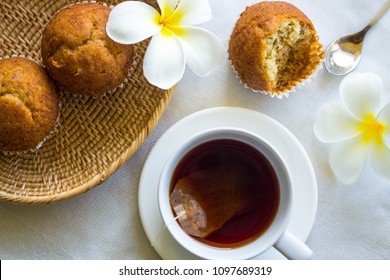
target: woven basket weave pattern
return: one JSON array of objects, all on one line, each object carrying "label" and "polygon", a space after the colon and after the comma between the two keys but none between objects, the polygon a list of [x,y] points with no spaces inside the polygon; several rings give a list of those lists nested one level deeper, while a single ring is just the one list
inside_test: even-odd
[{"label": "woven basket weave pattern", "polygon": [[[172,90],[164,91],[147,83],[142,73],[142,59],[147,46],[147,42],[142,42],[136,46],[137,54],[136,63],[131,71],[129,80],[125,81],[122,88],[118,88],[115,92],[99,98],[66,94],[62,93],[62,103],[58,128],[39,150],[15,155],[6,155],[0,152],[0,199],[26,204],[47,203],[65,199],[87,191],[103,181],[114,172],[131,156],[147,137],[156,124],[167,105],[172,94]],[[55,13],[60,9],[76,2],[63,0],[6,0],[0,2],[0,57],[4,58],[13,55],[19,55],[28,57],[39,63],[41,62],[40,46],[43,29]],[[114,5],[122,1],[104,1],[109,5]],[[155,5],[155,1],[144,1],[151,4]]]}]

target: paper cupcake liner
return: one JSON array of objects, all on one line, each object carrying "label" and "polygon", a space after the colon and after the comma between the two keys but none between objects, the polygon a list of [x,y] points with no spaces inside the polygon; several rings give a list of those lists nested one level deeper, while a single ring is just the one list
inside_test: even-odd
[{"label": "paper cupcake liner", "polygon": [[[121,84],[120,84],[116,87],[104,93],[97,95],[88,95],[80,93],[75,92],[71,92],[63,88],[62,86],[58,85],[58,86],[63,94],[72,95],[77,97],[78,96],[85,96],[97,99],[100,98],[107,96],[112,94],[119,89],[120,89],[124,88],[124,84],[128,82],[131,78],[131,74],[133,73],[135,69],[138,64],[138,58],[139,56],[137,52],[137,48],[136,44],[133,44],[133,49],[134,53],[133,60],[132,64],[128,70],[128,72]],[[102,5],[111,9],[115,6],[114,5],[110,5],[104,2],[90,1],[85,0],[87,1],[82,1],[73,3],[68,5],[61,8],[53,14],[52,18],[60,12],[72,6],[84,3],[97,3]],[[59,84],[56,82],[55,80],[56,84]]]},{"label": "paper cupcake liner", "polygon": [[[30,153],[34,153],[38,151],[44,144],[46,141],[53,137],[53,136],[57,131],[60,125],[60,120],[62,103],[61,92],[59,92],[60,96],[59,108],[59,112],[54,126],[52,130],[42,139],[42,141],[37,144],[34,148],[28,149],[21,151],[4,151],[0,149],[0,153],[4,154],[5,155],[16,155]],[[3,57],[0,57],[0,60],[12,58],[10,57],[18,57],[27,59],[35,63],[44,68],[43,64],[40,60],[36,60],[29,56],[27,56],[19,54],[14,54],[10,55],[7,55]],[[59,91],[58,87],[57,90]]]},{"label": "paper cupcake liner", "polygon": [[[317,73],[323,68],[324,55],[324,51],[322,49],[322,45],[317,45],[316,49],[312,50],[313,54],[321,56],[319,58],[318,65],[314,66],[312,72],[304,77],[293,82],[290,87],[282,91],[278,91],[274,92],[273,91],[257,90],[252,88],[245,83],[241,78],[239,74],[235,68],[232,61],[229,58],[230,66],[241,84],[243,84],[244,88],[252,90],[252,92],[259,93],[266,95],[268,95],[273,98],[273,97],[277,97],[279,99],[288,98],[290,93],[296,93],[297,89],[301,88],[310,83],[312,79],[316,77]],[[316,37],[318,43],[318,35]]]},{"label": "paper cupcake liner", "polygon": [[272,98],[276,97],[277,98],[279,99],[288,98],[290,93],[294,93],[299,89],[310,83],[312,79],[316,77],[318,72],[323,68],[323,60],[319,63],[313,73],[308,77],[299,81],[297,81],[295,85],[292,85],[292,88],[286,91],[280,92],[274,92],[262,90],[256,90],[250,87],[244,82],[241,79],[239,75],[231,61],[229,60],[231,64],[230,66],[235,74],[240,83],[243,84],[244,88],[249,89],[253,92],[256,93],[265,94],[263,95],[268,95]]}]

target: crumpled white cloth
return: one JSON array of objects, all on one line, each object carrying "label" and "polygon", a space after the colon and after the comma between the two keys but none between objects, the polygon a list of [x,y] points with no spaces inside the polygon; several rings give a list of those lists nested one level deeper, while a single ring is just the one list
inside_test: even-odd
[{"label": "crumpled white cloth", "polygon": [[[314,252],[314,259],[390,259],[390,183],[377,178],[368,166],[355,184],[345,186],[337,181],[329,167],[328,157],[331,146],[318,141],[313,133],[313,121],[320,106],[329,101],[340,102],[338,88],[342,77],[329,75],[323,67],[310,82],[286,99],[281,100],[250,91],[241,85],[226,61],[225,65],[206,78],[197,77],[187,68],[184,78],[180,82],[170,104],[155,129],[136,153],[114,174],[105,182],[87,193],[72,199],[50,205],[34,206],[23,206],[0,202],[0,259],[159,259],[160,257],[152,247],[144,232],[138,210],[138,185],[143,165],[154,144],[169,127],[187,115],[206,108],[220,106],[238,106],[261,112],[277,120],[289,129],[303,145],[313,164],[318,182],[318,210],[314,226],[307,242]],[[387,1],[355,0],[342,1],[336,0],[318,1],[290,0],[312,20],[325,47],[338,36],[357,31],[364,27]],[[367,33],[362,59],[356,71],[369,71],[377,73],[382,77],[385,99],[390,101],[390,11]],[[227,49],[230,34],[237,19],[246,6],[258,2],[251,0],[210,0],[214,18],[203,26],[220,37]]]}]

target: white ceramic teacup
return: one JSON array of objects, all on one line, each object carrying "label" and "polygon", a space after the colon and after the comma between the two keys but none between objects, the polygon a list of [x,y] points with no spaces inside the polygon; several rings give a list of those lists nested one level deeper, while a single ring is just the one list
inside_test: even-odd
[{"label": "white ceramic teacup", "polygon": [[[193,254],[205,259],[249,259],[257,256],[264,252],[273,246],[289,259],[309,259],[312,255],[312,251],[300,240],[287,230],[291,215],[293,199],[293,187],[288,168],[283,159],[275,148],[259,136],[243,129],[222,127],[205,131],[190,138],[182,145],[178,147],[169,157],[163,168],[159,181],[158,194],[159,209],[164,222],[174,239],[182,246]],[[169,197],[170,191],[171,179],[176,167],[182,158],[190,151],[201,144],[218,139],[229,139],[242,142],[253,147],[266,157],[271,164],[276,174],[278,180],[280,199],[276,215],[272,223],[267,230],[254,240],[247,243],[241,246],[232,248],[224,248],[211,246],[197,240],[184,232],[177,221],[174,221],[175,217],[170,205]]]}]

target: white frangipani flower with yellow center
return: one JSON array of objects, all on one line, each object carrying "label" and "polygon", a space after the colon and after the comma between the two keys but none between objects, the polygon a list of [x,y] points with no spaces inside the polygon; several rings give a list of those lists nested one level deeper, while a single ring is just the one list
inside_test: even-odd
[{"label": "white frangipani flower with yellow center", "polygon": [[212,33],[204,29],[192,26],[206,22],[212,18],[211,10],[208,0],[157,0],[161,13],[145,3],[137,1],[129,1],[123,2],[114,7],[109,16],[106,28],[107,34],[113,41],[123,44],[135,44],[152,36],[144,58],[143,69],[145,76],[150,83],[164,89],[171,88],[183,77],[186,63],[194,73],[200,76],[206,76],[216,69],[225,60],[226,52],[220,40]]},{"label": "white frangipani flower with yellow center", "polygon": [[324,105],[319,111],[314,124],[314,131],[319,140],[328,143],[337,143],[333,148],[331,152],[329,161],[332,169],[341,182],[345,184],[350,184],[356,181],[363,169],[367,157],[368,157],[374,171],[380,176],[390,181],[390,149],[388,140],[390,135],[390,102],[381,108],[381,102],[382,80],[378,75],[371,73],[353,73],[344,78],[340,85],[340,96],[344,106],[337,104],[329,103]]}]

